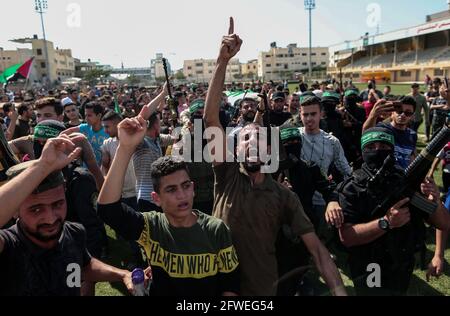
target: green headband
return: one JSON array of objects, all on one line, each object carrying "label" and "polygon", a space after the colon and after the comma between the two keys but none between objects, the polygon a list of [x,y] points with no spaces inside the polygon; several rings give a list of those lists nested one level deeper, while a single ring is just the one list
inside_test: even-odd
[{"label": "green headband", "polygon": [[307,94],[309,95],[301,95],[300,98],[300,104],[302,104],[308,102],[312,100],[317,100],[318,105],[320,103],[320,99],[317,97],[313,95]]},{"label": "green headband", "polygon": [[61,131],[57,129],[47,125],[37,125],[35,128],[34,133],[34,137],[41,139],[45,139],[56,138],[61,132]]},{"label": "green headband", "polygon": [[352,90],[348,90],[345,92],[345,96],[347,97],[353,95],[354,95],[358,96],[358,92],[355,90],[350,89]]},{"label": "green headband", "polygon": [[294,139],[298,139],[302,137],[298,128],[285,128],[280,131],[280,138],[282,142],[289,141],[287,140]]},{"label": "green headband", "polygon": [[395,147],[394,136],[384,132],[374,131],[373,132],[369,132],[363,135],[361,141],[361,148],[364,149],[368,144],[376,142],[382,142],[387,143]]},{"label": "green headband", "polygon": [[189,109],[190,114],[192,114],[205,107],[205,101],[203,100],[194,100]]},{"label": "green headband", "polygon": [[340,99],[340,95],[338,93],[334,92],[327,91],[323,93],[322,98],[333,98],[338,100]]},{"label": "green headband", "polygon": [[[65,183],[64,177],[61,171],[57,171],[50,174],[37,186],[33,192],[35,194],[41,193],[56,188]],[[33,165],[36,161],[27,161],[29,162],[22,163],[14,166],[9,169],[6,174],[9,181],[11,180]]]}]

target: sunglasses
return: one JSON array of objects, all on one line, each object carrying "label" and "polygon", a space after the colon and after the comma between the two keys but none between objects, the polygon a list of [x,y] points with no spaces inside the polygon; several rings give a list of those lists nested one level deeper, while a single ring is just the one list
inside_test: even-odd
[{"label": "sunglasses", "polygon": [[395,111],[399,116],[403,114],[407,117],[410,117],[414,115],[414,112],[409,111],[405,111],[401,109],[396,109]]}]

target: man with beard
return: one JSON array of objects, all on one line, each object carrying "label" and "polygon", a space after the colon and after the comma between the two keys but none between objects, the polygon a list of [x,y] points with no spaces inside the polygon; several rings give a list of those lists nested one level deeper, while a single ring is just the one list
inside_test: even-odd
[{"label": "man with beard", "polygon": [[270,118],[269,116],[270,125],[273,126],[279,127],[280,126],[292,117],[292,116],[289,112],[285,112],[283,111],[286,104],[286,96],[284,92],[275,92],[272,96],[271,104],[272,110],[269,110],[269,112]]},{"label": "man with beard", "polygon": [[254,99],[249,97],[245,97],[240,103],[240,110],[241,116],[237,126],[241,128],[253,122],[257,111],[258,105],[257,101]]},{"label": "man with beard", "polygon": [[166,134],[170,134],[172,129],[173,129],[173,122],[171,119],[171,111],[169,107],[167,106],[165,107],[164,107],[161,113],[161,133]]},{"label": "man with beard", "polygon": [[[301,238],[312,255],[317,267],[333,294],[338,295],[346,294],[340,275],[328,252],[315,235],[313,226],[305,214],[298,198],[295,194],[274,180],[268,175],[261,172],[262,163],[258,157],[254,157],[255,152],[267,154],[270,150],[267,141],[267,134],[259,125],[252,123],[243,128],[239,135],[238,156],[246,158],[242,164],[235,162],[230,163],[226,162],[228,148],[224,131],[221,127],[219,118],[220,102],[224,84],[227,64],[239,51],[243,41],[234,32],[234,23],[231,17],[228,35],[223,38],[217,63],[207,96],[204,118],[206,127],[213,127],[221,131],[209,145],[214,157],[215,187],[214,216],[222,219],[230,228],[241,266],[241,294],[245,296],[266,296],[275,295],[278,276],[275,249],[275,241],[282,224],[288,224],[294,236]],[[256,141],[258,148],[249,148]]]},{"label": "man with beard", "polygon": [[[255,99],[248,97],[244,97],[239,103],[240,113],[240,117],[238,122],[236,126],[229,126],[234,128],[228,136],[230,140],[232,139],[236,140],[237,136],[243,127],[254,122],[258,107],[258,103]],[[220,118],[220,111],[219,113],[219,120]]]},{"label": "man with beard", "polygon": [[132,291],[131,272],[114,268],[91,257],[86,248],[86,238],[83,226],[65,221],[67,210],[64,188],[64,178],[60,170],[68,164],[80,154],[81,150],[74,145],[71,140],[65,137],[48,140],[40,159],[15,166],[7,170],[10,181],[0,188],[0,199],[2,203],[0,214],[0,227],[4,226],[18,211],[19,217],[17,223],[9,229],[0,230],[0,296],[80,296],[81,280],[91,282],[124,282],[128,289]]},{"label": "man with beard", "polygon": [[[414,269],[414,256],[417,245],[423,243],[425,232],[424,221],[437,228],[445,231],[449,227],[450,219],[449,214],[440,201],[438,188],[430,179],[426,179],[421,187],[422,193],[431,200],[438,204],[438,208],[433,215],[426,215],[418,209],[410,210],[408,198],[401,200],[385,211],[385,215],[381,217],[376,217],[371,213],[383,198],[386,188],[378,188],[377,192],[368,190],[369,182],[382,166],[387,157],[394,154],[394,135],[391,129],[384,127],[375,127],[365,131],[362,138],[362,148],[364,163],[361,169],[354,172],[353,176],[339,186],[340,203],[344,212],[345,224],[341,226],[339,232],[342,243],[348,248],[349,254],[348,262],[350,267],[351,275],[357,295],[405,295]],[[373,268],[369,267],[375,264],[379,266],[381,273],[381,281],[378,287],[370,287],[369,282]],[[390,172],[388,176],[394,178],[395,172]]]},{"label": "man with beard", "polygon": [[297,115],[299,112],[300,103],[300,99],[299,95],[294,93],[289,98],[288,106],[289,108],[289,112],[290,112],[292,116]]}]

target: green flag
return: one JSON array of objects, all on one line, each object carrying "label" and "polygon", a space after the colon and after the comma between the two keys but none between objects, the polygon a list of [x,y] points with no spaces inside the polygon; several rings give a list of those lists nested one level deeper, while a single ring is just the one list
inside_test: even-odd
[{"label": "green flag", "polygon": [[4,71],[0,76],[0,83],[7,83],[10,81],[15,81],[15,80],[23,78],[24,79],[28,78],[30,72],[34,57],[21,64],[17,64],[10,67],[4,70]]},{"label": "green flag", "polygon": [[20,68],[21,64],[17,64],[5,69],[5,71],[1,74],[0,75],[0,83],[6,83],[10,77],[14,76],[14,75],[17,71]]},{"label": "green flag", "polygon": [[119,114],[121,114],[120,107],[118,101],[117,95],[115,93],[114,97],[115,111],[115,112]]}]

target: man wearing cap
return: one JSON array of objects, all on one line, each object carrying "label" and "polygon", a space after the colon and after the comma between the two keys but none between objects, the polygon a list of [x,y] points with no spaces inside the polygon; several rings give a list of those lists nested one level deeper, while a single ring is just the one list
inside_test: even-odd
[{"label": "man wearing cap", "polygon": [[284,107],[286,104],[286,96],[284,92],[276,92],[272,94],[271,103],[271,110],[269,110],[270,119],[269,119],[271,127],[272,126],[278,127],[280,126],[292,117],[292,115],[288,112],[283,112]]},{"label": "man wearing cap", "polygon": [[39,160],[17,165],[7,170],[10,181],[0,188],[0,198],[2,205],[0,212],[0,227],[4,226],[18,211],[18,219],[16,224],[7,230],[0,230],[0,296],[80,296],[81,281],[100,282],[123,282],[131,292],[132,290],[131,273],[105,264],[91,256],[86,248],[86,239],[84,226],[65,221],[67,210],[64,188],[64,178],[60,170],[78,156],[81,151],[66,136],[48,140]]},{"label": "man wearing cap", "polygon": [[[429,108],[426,99],[420,92],[420,88],[419,84],[415,83],[411,86],[411,92],[410,96],[411,96],[415,99],[416,103],[416,108],[415,112],[414,117],[410,124],[413,131],[417,133],[418,129],[422,123],[423,121],[423,116],[425,116],[425,122],[427,127],[429,124]],[[423,109],[423,113],[422,115],[422,111]]]},{"label": "man wearing cap", "polygon": [[65,117],[66,117],[68,121],[65,125],[67,129],[74,127],[77,127],[83,123],[84,122],[80,119],[80,115],[78,109],[76,105],[71,99],[67,97],[61,101],[62,106],[63,105]]},{"label": "man wearing cap", "polygon": [[[353,176],[338,187],[340,203],[344,212],[345,224],[339,229],[340,239],[349,252],[348,262],[357,295],[405,295],[414,269],[414,256],[417,246],[424,237],[424,221],[439,229],[447,229],[450,222],[450,217],[440,201],[438,188],[430,179],[426,179],[421,188],[423,194],[438,204],[436,212],[428,217],[418,210],[411,212],[408,206],[409,198],[399,201],[389,209],[385,210],[386,214],[380,218],[374,218],[372,212],[379,203],[385,193],[381,187],[377,193],[367,190],[369,181],[382,166],[387,157],[394,154],[394,133],[387,127],[375,127],[365,131],[362,138],[362,147],[364,163],[361,169],[354,172]],[[390,172],[388,177],[393,177],[395,173]]]}]

